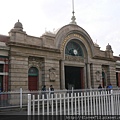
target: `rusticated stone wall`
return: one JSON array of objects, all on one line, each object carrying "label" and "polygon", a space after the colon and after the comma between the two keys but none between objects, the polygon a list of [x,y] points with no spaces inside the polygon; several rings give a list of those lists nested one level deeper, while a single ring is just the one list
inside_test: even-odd
[{"label": "rusticated stone wall", "polygon": [[10,56],[9,71],[9,89],[12,90],[19,90],[20,88],[24,88],[22,89],[27,90],[28,88],[28,57],[24,56],[13,55],[11,56]]}]

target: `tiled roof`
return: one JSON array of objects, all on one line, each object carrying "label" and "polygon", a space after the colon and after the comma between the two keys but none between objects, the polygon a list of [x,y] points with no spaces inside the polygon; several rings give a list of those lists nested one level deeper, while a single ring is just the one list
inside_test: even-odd
[{"label": "tiled roof", "polygon": [[120,57],[118,56],[114,56],[114,58],[116,61],[120,61]]},{"label": "tiled roof", "polygon": [[9,36],[1,35],[0,36],[0,42],[5,42],[9,41]]}]

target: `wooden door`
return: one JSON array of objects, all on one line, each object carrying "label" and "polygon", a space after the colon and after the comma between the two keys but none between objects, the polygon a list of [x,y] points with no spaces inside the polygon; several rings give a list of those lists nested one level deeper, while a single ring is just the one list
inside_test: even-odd
[{"label": "wooden door", "polygon": [[31,90],[38,90],[38,77],[36,76],[29,76],[28,83],[28,89]]}]

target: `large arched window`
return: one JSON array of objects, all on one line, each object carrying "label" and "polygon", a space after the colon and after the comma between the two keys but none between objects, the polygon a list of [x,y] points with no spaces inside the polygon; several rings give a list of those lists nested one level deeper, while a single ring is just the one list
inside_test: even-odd
[{"label": "large arched window", "polygon": [[66,46],[65,53],[67,55],[78,56],[82,56],[83,58],[83,52],[79,44],[76,42],[72,40],[73,41],[68,42]]}]

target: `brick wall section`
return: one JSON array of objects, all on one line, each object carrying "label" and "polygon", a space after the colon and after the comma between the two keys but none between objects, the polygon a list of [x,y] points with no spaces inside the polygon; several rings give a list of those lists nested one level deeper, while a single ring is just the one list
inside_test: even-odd
[{"label": "brick wall section", "polygon": [[8,91],[8,58],[3,58],[5,57],[1,58],[0,57],[0,61],[4,61],[3,68],[3,75],[4,73],[3,78],[3,91]]},{"label": "brick wall section", "polygon": [[5,42],[9,41],[10,37],[9,36],[1,35],[0,36],[0,42]]}]

